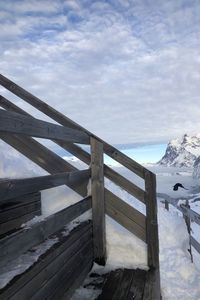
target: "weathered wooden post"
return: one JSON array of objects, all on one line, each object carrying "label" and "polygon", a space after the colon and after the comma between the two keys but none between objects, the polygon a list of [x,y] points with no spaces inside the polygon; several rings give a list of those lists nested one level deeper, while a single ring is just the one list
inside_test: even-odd
[{"label": "weathered wooden post", "polygon": [[104,166],[103,159],[103,144],[96,139],[91,136],[91,179],[92,201],[93,227],[93,236],[94,254],[94,258],[95,262],[101,265],[105,265],[106,261],[106,248],[105,225],[105,219],[104,186],[104,171],[103,164]]},{"label": "weathered wooden post", "polygon": [[[191,239],[191,224],[190,215],[186,214],[183,213],[183,217],[185,221],[187,229],[189,236],[189,247],[188,252],[190,253],[191,259],[192,264],[193,262],[192,246]],[[190,209],[189,201],[187,198],[185,205],[181,205],[184,207],[186,207],[186,209]]]},{"label": "weathered wooden post", "polygon": [[161,298],[160,283],[159,260],[159,241],[158,232],[157,209],[156,186],[156,175],[149,171],[145,171],[145,188],[146,194],[145,192],[146,208],[146,233],[147,243],[148,259],[148,263],[150,270],[149,272],[150,276],[149,280],[149,284],[147,284],[145,292],[148,299],[152,299],[157,300]]},{"label": "weathered wooden post", "polygon": [[165,198],[165,209],[169,211],[169,203]]}]

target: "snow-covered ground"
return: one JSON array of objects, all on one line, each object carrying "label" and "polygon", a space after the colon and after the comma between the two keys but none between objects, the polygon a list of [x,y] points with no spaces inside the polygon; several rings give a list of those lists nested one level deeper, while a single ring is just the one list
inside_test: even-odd
[{"label": "snow-covered ground", "polygon": [[[199,283],[200,277],[200,255],[193,248],[193,255],[194,261],[192,264],[188,250],[189,246],[189,239],[185,222],[180,212],[171,205],[169,211],[165,210],[164,205],[161,198],[158,198],[158,212],[159,232],[160,254],[160,268],[162,295],[163,300],[175,300],[179,299],[184,300],[200,300],[200,287]],[[112,224],[111,220],[107,219],[108,259],[108,265],[104,268],[95,265],[92,272],[102,273],[108,269],[120,267],[120,263],[122,259],[125,267],[134,267],[145,268],[144,252],[145,248],[144,244],[123,228],[116,224]],[[177,198],[177,202],[182,199],[189,198],[191,205],[192,209],[197,210],[200,208],[200,204],[196,203],[191,203],[192,199],[199,195],[194,195],[194,187],[198,186],[198,182],[192,178],[192,168],[186,168],[162,167],[154,165],[148,165],[147,167],[157,175],[157,192],[168,194],[170,197]],[[138,209],[144,213],[144,206],[124,191],[116,188],[114,184],[107,182],[107,187]],[[98,291],[81,287],[73,296],[72,300],[79,300],[81,295],[81,300],[95,299]],[[115,170],[119,172],[131,180],[133,177],[132,173],[126,170],[115,166]],[[193,224],[193,236],[198,240],[200,235],[200,226]],[[177,191],[173,191],[173,185],[178,182],[182,183],[189,190],[180,189]],[[143,186],[142,181],[137,176],[133,179],[139,186]],[[84,284],[89,282],[89,276]],[[136,253],[138,257],[134,257]]]},{"label": "snow-covered ground", "polygon": [[[159,241],[160,239],[160,260],[161,282],[163,300],[174,300],[178,299],[187,300],[200,300],[200,255],[193,250],[194,259],[194,263],[191,263],[190,256],[188,251],[189,243],[188,235],[184,220],[179,212],[171,206],[169,211],[165,211],[162,199],[158,199]],[[147,269],[146,245],[140,240],[110,218],[106,217],[106,224],[108,259],[107,264],[105,268],[94,266],[95,272],[103,272],[120,267],[135,268],[137,267]],[[179,200],[186,198],[191,199],[190,203],[193,209],[200,212],[200,201],[192,202],[200,196],[200,190],[198,187],[198,182],[192,178],[192,169],[186,168],[181,169],[160,167],[153,165],[146,166],[157,174],[157,191],[168,195]],[[13,155],[10,148],[8,153],[5,152],[0,161],[0,177],[18,177],[38,175],[42,174],[41,170],[27,160],[24,160],[23,156]],[[65,187],[61,187],[42,192],[42,208],[44,217],[67,206],[79,201],[80,197],[75,193]],[[110,182],[106,179],[106,187],[111,190],[140,211],[145,213],[145,209],[144,205]],[[97,292],[91,289],[84,289],[82,286],[74,295],[73,300],[80,300],[95,299]],[[142,187],[144,186],[142,180],[127,170],[115,165],[114,168],[135,183]],[[183,190],[173,191],[173,185],[178,182],[182,183],[189,190]],[[197,225],[193,225],[193,235],[199,240],[200,227]],[[1,274],[0,281],[5,280],[5,276]],[[79,163],[73,160],[74,164]]]}]

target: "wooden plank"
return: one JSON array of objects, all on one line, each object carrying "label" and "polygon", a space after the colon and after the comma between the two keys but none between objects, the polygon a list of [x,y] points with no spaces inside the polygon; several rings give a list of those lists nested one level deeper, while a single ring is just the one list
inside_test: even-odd
[{"label": "wooden plank", "polygon": [[97,139],[104,144],[104,152],[111,157],[135,173],[142,178],[144,178],[144,174],[148,170],[124,154],[119,151],[119,150],[108,144],[87,130],[71,120],[64,115],[54,109],[41,100],[25,90],[7,78],[0,74],[0,84],[10,91],[30,104],[47,115],[51,118],[59,123],[64,126],[69,127],[80,130],[88,134],[88,135]]},{"label": "wooden plank", "polygon": [[[84,248],[80,250],[76,256],[71,259],[70,264],[68,263],[65,270],[61,270],[61,271],[59,275],[59,281],[53,286],[55,286],[54,290],[51,291],[53,292],[48,293],[48,299],[55,299],[53,300],[61,299],[66,290],[70,288],[73,283],[76,282],[80,274],[86,267],[88,271],[87,273],[89,272],[92,266],[93,262],[93,255],[91,251],[92,247],[92,240],[91,243],[87,243]],[[45,299],[40,297],[38,298],[34,298],[31,300],[36,300]],[[50,289],[52,285],[52,283],[51,282],[50,285]],[[46,293],[43,294],[46,296]]]},{"label": "wooden plank", "polygon": [[[151,292],[150,296],[143,299],[153,299],[157,300],[161,298],[160,278],[159,267],[159,241],[158,232],[157,209],[156,186],[156,175],[149,171],[145,173],[145,179],[146,201],[146,218],[147,216],[146,225],[147,248],[148,250],[148,264],[151,270],[148,272],[149,280],[147,279],[147,288],[148,286],[148,280]],[[148,292],[149,288],[146,289]]]},{"label": "wooden plank", "polygon": [[15,196],[19,196],[24,194],[43,190],[59,186],[64,184],[69,185],[77,185],[82,181],[89,180],[90,176],[90,169],[87,170],[77,171],[76,171],[65,173],[60,173],[52,175],[42,176],[30,178],[18,179],[10,179],[2,180],[0,183],[0,202],[6,199],[9,199],[14,197]]},{"label": "wooden plank", "polygon": [[151,268],[147,273],[147,278],[145,283],[144,294],[142,299],[140,300],[152,300],[150,299],[156,300],[160,300],[162,299],[161,295],[160,286],[160,277],[159,270],[157,269]]},{"label": "wooden plank", "polygon": [[62,140],[67,141],[84,144],[89,144],[89,137],[87,134],[80,131],[54,124],[48,122],[22,115],[17,113],[4,110],[0,109],[0,131],[16,134],[20,134],[24,135],[31,136],[48,139]]},{"label": "wooden plank", "polygon": [[33,95],[1,74],[0,75],[0,85],[1,85],[8,90],[28,103],[33,106],[37,109],[41,111],[45,114],[59,123],[59,120],[63,118],[63,116],[65,120],[65,124],[64,126],[80,130],[80,125],[77,124],[69,119],[61,113],[57,111],[46,103],[41,100],[37,97]]},{"label": "wooden plank", "polygon": [[[137,269],[138,270],[126,269],[118,269],[114,271],[112,271],[108,274],[107,274],[105,282],[103,286],[101,295],[99,295],[98,300],[131,300],[133,299],[138,300],[142,300],[143,298],[144,289],[146,278],[147,271],[146,273],[146,271]],[[149,300],[154,300],[154,298],[149,298]]]},{"label": "wooden plank", "polygon": [[[200,215],[194,211],[190,209],[183,204],[179,205],[177,205],[178,201],[178,199],[174,198],[171,197],[166,194],[162,193],[157,193],[157,197],[163,198],[164,200],[176,208],[184,214],[185,216],[190,218],[192,222],[194,222],[200,225]],[[187,200],[186,198],[185,200]]]},{"label": "wooden plank", "polygon": [[145,192],[140,188],[130,181],[115,171],[110,168],[106,166],[105,167],[105,173],[106,177],[113,181],[113,182],[121,187],[130,194],[142,202],[145,203]]},{"label": "wooden plank", "polygon": [[93,232],[94,254],[94,258],[95,262],[101,265],[105,265],[106,261],[106,247],[105,224],[105,209],[104,186],[104,180],[103,157],[103,144],[98,142],[96,139],[91,138],[91,180],[92,200],[92,204],[93,226]]},{"label": "wooden plank", "polygon": [[133,273],[131,285],[129,289],[128,294],[126,298],[126,300],[142,300],[143,298],[145,283],[146,281],[147,271],[138,269],[134,270],[132,270],[132,275]]},{"label": "wooden plank", "polygon": [[0,211],[0,229],[2,223],[5,223],[11,220],[16,219],[21,216],[28,214],[35,211],[41,210],[41,202],[39,201],[34,201],[36,202],[29,203],[23,206],[16,207],[12,209]]},{"label": "wooden plank", "polygon": [[106,214],[112,218],[122,226],[135,235],[140,239],[146,242],[146,233],[144,229],[139,225],[137,223],[130,219],[125,215],[121,212],[112,206],[113,205],[106,204]]},{"label": "wooden plank", "polygon": [[26,112],[22,109],[17,106],[11,102],[6,98],[1,95],[0,96],[0,106],[9,111],[15,112],[17,113],[31,117],[31,115]]},{"label": "wooden plank", "polygon": [[[58,232],[57,234],[59,238],[59,243],[56,244],[39,258],[39,260],[24,273],[18,276],[17,280],[13,279],[9,285],[4,288],[0,290],[0,299],[10,299],[10,297],[14,295],[25,286],[29,286],[35,279],[40,273],[45,272],[46,268],[62,253],[82,237],[87,236],[92,233],[92,223],[87,221],[82,223],[76,227],[71,231],[69,235],[65,236],[61,235]],[[61,233],[62,231],[64,229],[61,229]]]},{"label": "wooden plank", "polygon": [[[61,290],[61,294],[63,294],[63,290],[61,284],[65,285],[68,282],[62,282],[63,277],[71,275],[76,272],[77,268],[79,273],[81,270],[83,261],[87,261],[89,257],[91,262],[93,257],[92,250],[92,235],[90,231],[90,236],[87,231],[86,234],[67,248],[61,253],[42,270],[30,281],[13,295],[13,298],[23,300],[30,299],[34,300],[39,299],[49,299],[54,293],[58,294]],[[44,261],[45,260],[45,256],[43,256]],[[48,254],[46,255],[48,260]]]},{"label": "wooden plank", "polygon": [[149,267],[159,268],[159,245],[158,232],[157,211],[156,187],[156,178],[154,174],[152,172],[148,171],[145,175],[145,179],[146,199],[146,231],[148,250],[148,263]]},{"label": "wooden plank", "polygon": [[[86,260],[86,264],[84,261],[84,266],[82,266],[80,271],[79,273],[72,276],[71,277],[67,282],[67,285],[70,287],[64,292],[66,293],[62,296],[62,300],[67,300],[71,299],[71,298],[73,294],[76,290],[76,289],[80,287],[90,271],[92,267],[93,261],[89,259],[88,262]],[[54,299],[57,300],[57,298]],[[65,286],[66,288],[66,285]]]},{"label": "wooden plank", "polygon": [[121,269],[117,269],[119,270],[111,271],[107,278],[103,287],[102,293],[98,296],[97,300],[112,300],[113,298],[114,297],[118,295],[118,290],[120,287],[120,282],[123,275],[123,270]]},{"label": "wooden plank", "polygon": [[185,216],[189,218],[190,218],[191,221],[197,223],[199,226],[200,224],[200,215],[191,209],[186,207],[183,203],[182,205],[180,205],[181,210],[184,215]]},{"label": "wooden plank", "polygon": [[33,193],[28,194],[20,195],[22,196],[12,198],[12,199],[1,201],[0,206],[0,211],[5,210],[3,211],[7,211],[16,207],[25,206],[23,205],[29,204],[33,202],[36,202],[41,200],[41,193],[39,192],[35,192]]},{"label": "wooden plank", "polygon": [[26,214],[15,219],[13,219],[5,223],[0,224],[0,239],[2,239],[8,235],[12,234],[18,230],[20,230],[21,225],[30,220],[36,216],[42,215],[41,214],[41,209],[39,209]]},{"label": "wooden plank", "polygon": [[122,213],[128,218],[135,222],[136,223],[144,229],[146,229],[146,218],[144,215],[129,204],[124,201],[108,190],[105,190],[105,194],[106,204],[107,206],[107,204],[114,207],[114,208],[118,210]]},{"label": "wooden plank", "polygon": [[117,297],[113,298],[113,300],[115,299],[118,300],[123,300],[127,298],[131,285],[132,281],[133,274],[133,270],[128,269],[124,269],[123,271],[123,275],[121,279],[121,281],[119,285],[120,287],[118,289],[118,293]]},{"label": "wooden plank", "polygon": [[106,209],[106,213],[121,225],[134,234],[139,238],[146,242],[146,217],[141,213],[122,200],[111,192],[107,190],[105,190]]},{"label": "wooden plank", "polygon": [[[79,170],[73,166],[57,155],[33,139],[32,138],[13,135],[13,136],[6,134],[0,134],[1,139],[13,147],[31,160],[49,173],[53,174],[61,172],[69,172]],[[77,186],[77,184],[68,186],[79,194],[84,197],[87,195],[87,189],[88,179]]]},{"label": "wooden plank", "polygon": [[[135,185],[130,181],[112,169],[106,165],[104,163],[104,173],[107,178],[111,180],[129,193],[144,203],[145,193],[144,191]],[[53,140],[55,143],[61,147],[77,157],[85,163],[89,165],[90,165],[91,159],[91,158],[90,154],[77,145],[63,141],[59,141]],[[2,96],[0,96],[0,106],[8,110],[32,117],[31,115],[30,115],[26,112],[12,103],[8,100]]]},{"label": "wooden plank", "polygon": [[191,243],[192,245],[199,254],[200,252],[200,244],[196,239],[195,240],[193,236],[189,237],[191,238]]},{"label": "wooden plank", "polygon": [[35,193],[34,193],[11,199],[11,200],[4,201],[0,203],[0,238],[3,238],[4,233],[10,234],[15,231],[24,223],[31,219],[35,216],[41,214],[41,195],[39,192]]},{"label": "wooden plank", "polygon": [[54,233],[71,221],[86,211],[91,208],[91,197],[87,197],[79,202],[64,209],[48,217],[40,222],[33,224],[30,228],[21,230],[1,240],[0,241],[0,265],[6,265],[10,260],[14,259],[19,255],[23,253],[32,247],[42,242],[50,235]]}]

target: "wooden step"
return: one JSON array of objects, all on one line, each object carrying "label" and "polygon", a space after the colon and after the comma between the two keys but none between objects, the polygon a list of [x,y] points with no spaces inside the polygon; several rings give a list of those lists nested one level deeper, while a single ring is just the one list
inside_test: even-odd
[{"label": "wooden step", "polygon": [[147,276],[147,271],[138,269],[134,270],[130,269],[118,269],[114,271],[112,271],[106,276],[105,277],[105,281],[102,290],[102,292],[97,299],[98,300],[132,300],[130,299],[139,300],[143,300],[144,293]]},{"label": "wooden step", "polygon": [[[56,234],[56,237],[60,240],[39,257],[38,261],[21,274],[14,277],[9,284],[0,290],[0,299],[5,300],[9,299],[16,300],[25,300],[30,299],[34,300],[53,299],[63,299],[61,298],[69,299],[69,296],[73,293],[76,288],[80,286],[82,282],[89,272],[93,263],[93,253],[92,230],[92,223],[88,221],[81,223],[68,234],[63,234],[64,228]],[[54,234],[51,238],[55,238]]]}]

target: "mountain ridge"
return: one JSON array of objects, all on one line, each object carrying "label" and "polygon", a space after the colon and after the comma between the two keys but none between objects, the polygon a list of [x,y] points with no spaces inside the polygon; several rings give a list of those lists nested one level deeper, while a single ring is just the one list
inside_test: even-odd
[{"label": "mountain ridge", "polygon": [[199,158],[200,154],[200,134],[193,135],[191,136],[187,134],[183,134],[182,138],[177,138],[170,141],[167,146],[166,151],[163,157],[158,162],[159,165],[169,166],[180,167],[193,167],[195,163],[195,161]]}]

